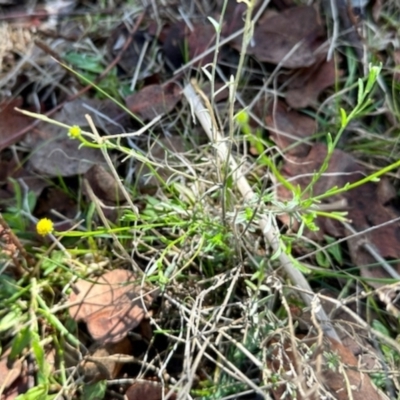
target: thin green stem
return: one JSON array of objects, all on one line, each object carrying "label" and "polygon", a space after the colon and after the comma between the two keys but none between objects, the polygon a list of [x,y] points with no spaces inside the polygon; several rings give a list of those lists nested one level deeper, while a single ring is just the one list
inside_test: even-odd
[{"label": "thin green stem", "polygon": [[370,182],[375,181],[381,176],[387,173],[396,168],[400,167],[400,159],[394,163],[381,169],[362,179],[353,183],[346,185],[333,191],[329,191],[313,198],[314,201],[322,200],[323,199],[335,195],[347,192],[360,186]]}]

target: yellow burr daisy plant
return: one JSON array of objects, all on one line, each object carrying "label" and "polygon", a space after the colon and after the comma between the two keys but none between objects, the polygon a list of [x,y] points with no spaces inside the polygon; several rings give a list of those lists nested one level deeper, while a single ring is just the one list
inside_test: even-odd
[{"label": "yellow burr daisy plant", "polygon": [[44,236],[45,236],[53,232],[54,228],[53,222],[49,219],[47,218],[43,218],[39,220],[36,225],[36,230],[39,235]]}]

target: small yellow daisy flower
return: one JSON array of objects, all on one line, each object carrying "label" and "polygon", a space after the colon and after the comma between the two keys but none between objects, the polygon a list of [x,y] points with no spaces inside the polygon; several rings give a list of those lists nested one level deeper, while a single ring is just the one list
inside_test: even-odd
[{"label": "small yellow daisy flower", "polygon": [[36,227],[37,233],[42,236],[45,236],[52,232],[54,228],[53,223],[50,219],[46,218],[42,218],[37,222]]},{"label": "small yellow daisy flower", "polygon": [[70,137],[75,139],[80,137],[81,135],[81,130],[79,126],[75,125],[71,127],[70,126],[68,133],[68,134]]}]

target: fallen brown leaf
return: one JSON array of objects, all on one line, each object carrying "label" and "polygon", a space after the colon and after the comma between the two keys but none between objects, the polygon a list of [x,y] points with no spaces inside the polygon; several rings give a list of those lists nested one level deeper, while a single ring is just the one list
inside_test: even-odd
[{"label": "fallen brown leaf", "polygon": [[286,94],[286,102],[293,108],[297,109],[304,108],[311,105],[316,105],[319,95],[327,88],[334,84],[339,74],[335,65],[335,60],[327,61],[324,60],[308,68],[304,68],[296,74],[295,78],[290,81],[289,88]]},{"label": "fallen brown leaf", "polygon": [[144,303],[150,304],[153,298],[149,295],[140,296],[140,290],[134,284],[135,277],[133,273],[126,270],[116,269],[105,273],[104,275],[91,281],[85,280],[79,280],[74,287],[74,293],[71,293],[69,300],[70,305],[69,312],[72,318],[76,320],[82,320],[86,322],[89,331],[94,340],[104,343],[115,343],[122,340],[127,335],[129,331],[137,327],[145,315]]},{"label": "fallen brown leaf", "polygon": [[[59,176],[65,177],[85,173],[94,165],[106,165],[100,150],[87,147],[80,147],[80,141],[72,139],[68,136],[67,129],[47,123],[40,123],[24,140],[25,145],[32,148],[28,164],[36,172],[50,177]],[[80,98],[65,104],[62,110],[54,115],[53,119],[71,126],[76,125],[84,129],[89,126],[84,114],[91,115],[96,126],[99,130],[109,134],[117,134],[123,131],[121,124],[125,124],[126,117],[119,107],[109,100],[89,99]]]},{"label": "fallen brown leaf", "polygon": [[121,189],[120,188],[113,175],[109,172],[101,165],[94,165],[90,170],[86,172],[85,177],[90,185],[95,195],[105,202],[115,203],[119,203],[124,201],[124,197]]},{"label": "fallen brown leaf", "polygon": [[51,177],[59,176],[66,177],[85,173],[94,165],[104,163],[104,159],[101,152],[96,149],[85,147],[80,147],[81,143],[77,140],[69,138],[66,130],[60,132],[60,128],[56,126],[51,127],[47,126],[45,130],[54,132],[55,139],[43,141],[31,154],[29,161],[29,165],[38,173]]},{"label": "fallen brown leaf", "polygon": [[[180,67],[183,63],[191,60],[200,55],[211,47],[215,40],[215,30],[211,23],[206,24],[194,23],[191,30],[185,22],[179,22],[168,29],[163,46],[164,55],[175,68]],[[214,53],[212,52],[202,58],[195,64],[197,68],[213,61]],[[189,59],[184,59],[185,54]]]},{"label": "fallen brown leaf", "polygon": [[[297,68],[308,67],[315,63],[317,59],[315,52],[319,45],[324,32],[317,10],[312,6],[301,6],[288,9],[278,14],[270,16],[267,13],[265,18],[261,18],[254,30],[252,42],[247,49],[247,54],[252,55],[260,61],[275,64],[279,64],[287,68]],[[238,38],[231,42],[232,46],[240,52],[241,48],[242,38]]]},{"label": "fallen brown leaf", "polygon": [[[163,389],[161,385],[157,383],[153,382],[145,382],[137,382],[128,388],[125,394],[128,400],[140,400],[144,399],[149,400],[161,400],[164,398],[163,393],[166,394],[167,390]],[[168,399],[173,400],[177,398],[176,394],[173,394],[168,397]]]},{"label": "fallen brown leaf", "polygon": [[[38,198],[34,211],[34,215],[38,218],[43,218],[45,217],[54,219],[54,215],[51,210],[54,210],[63,215],[68,219],[73,220],[77,214],[78,210],[77,201],[74,199],[64,191],[58,188],[54,187],[50,187],[45,189]],[[68,223],[66,227],[71,228],[71,223]],[[61,228],[60,226],[57,226],[57,230]]]},{"label": "fallen brown leaf", "polygon": [[145,121],[150,120],[161,114],[167,114],[172,111],[181,98],[181,93],[178,85],[172,82],[164,86],[160,85],[150,85],[145,87],[138,92],[131,95],[126,98],[126,104],[130,111],[138,116]]},{"label": "fallen brown leaf", "polygon": [[132,346],[129,338],[125,338],[116,343],[101,344],[95,343],[89,350],[89,354],[85,356],[84,360],[82,362],[80,369],[86,380],[97,381],[104,379],[116,379],[124,364],[118,361],[118,355],[130,355],[132,352]]},{"label": "fallen brown leaf", "polygon": [[0,151],[17,142],[24,136],[19,134],[21,131],[32,123],[32,119],[13,109],[16,108],[21,108],[23,101],[21,98],[17,98],[4,101],[0,102]]},{"label": "fallen brown leaf", "polygon": [[12,386],[12,385],[21,374],[22,366],[22,362],[18,359],[12,362],[9,362],[8,358],[11,352],[11,347],[1,354],[0,363],[0,387],[6,389]]},{"label": "fallen brown leaf", "polygon": [[310,149],[310,145],[301,140],[309,138],[316,133],[317,126],[316,122],[311,118],[294,110],[290,110],[282,101],[278,101],[269,107],[269,112],[265,120],[272,138],[280,149],[284,149],[287,154],[299,156],[306,155]]},{"label": "fallen brown leaf", "polygon": [[27,369],[25,369],[24,375],[22,375],[7,389],[5,389],[0,398],[0,400],[13,400],[22,395],[26,394],[26,393],[34,384],[34,378],[28,375]]},{"label": "fallen brown leaf", "polygon": [[22,394],[26,393],[30,387],[34,386],[34,378],[28,371],[28,365],[27,360],[21,361],[18,359],[13,362],[8,361],[8,357],[12,349],[10,348],[5,350],[0,359],[0,400],[13,400]]},{"label": "fallen brown leaf", "polygon": [[334,395],[337,400],[347,400],[351,398],[354,400],[382,400],[382,398],[371,382],[369,376],[359,371],[358,359],[354,355],[348,348],[337,342],[331,339],[330,338],[329,348],[326,350],[337,355],[340,359],[340,366],[335,370],[329,368],[325,368],[323,375],[331,393]]},{"label": "fallen brown leaf", "polygon": [[124,132],[124,126],[128,125],[130,120],[130,116],[113,101],[108,99],[86,98],[81,97],[73,101],[66,103],[61,111],[53,119],[64,122],[69,125],[77,125],[81,127],[89,126],[85,114],[90,114],[98,130],[111,135],[119,134]]},{"label": "fallen brown leaf", "polygon": [[[202,25],[198,24],[194,25],[192,30],[186,36],[187,44],[189,52],[189,59],[191,60],[203,53],[211,47],[215,41],[216,34],[215,29],[209,22],[207,25]],[[212,52],[207,55],[201,58],[199,62],[194,65],[198,67],[203,66],[214,61],[214,52]]]}]

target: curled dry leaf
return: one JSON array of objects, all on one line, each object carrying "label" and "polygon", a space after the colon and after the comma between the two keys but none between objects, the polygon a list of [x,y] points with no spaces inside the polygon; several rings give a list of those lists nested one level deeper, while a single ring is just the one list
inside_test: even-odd
[{"label": "curled dry leaf", "polygon": [[181,98],[181,92],[179,86],[172,82],[165,85],[150,85],[145,87],[138,92],[131,95],[126,98],[126,104],[129,110],[145,121],[151,120],[161,114],[166,114],[172,111]]},{"label": "curled dry leaf", "polygon": [[116,269],[117,270],[109,271],[102,276],[91,281],[85,280],[79,280],[74,287],[75,292],[70,295],[69,301],[70,305],[69,312],[72,318],[76,320],[82,320],[86,322],[89,331],[94,340],[104,343],[115,343],[122,340],[127,335],[129,331],[137,327],[145,315],[144,304],[150,304],[152,300],[151,295],[140,295],[141,290],[134,285],[135,275],[131,272],[126,270]]},{"label": "curled dry leaf", "polygon": [[113,175],[109,172],[101,165],[95,165],[84,175],[90,185],[95,195],[101,199],[101,200],[113,203],[119,203],[124,201],[124,196],[120,187],[116,181]]},{"label": "curled dry leaf", "polygon": [[[296,68],[308,67],[315,63],[317,59],[315,52],[319,45],[324,32],[317,10],[312,6],[302,6],[288,9],[279,14],[273,15],[266,15],[266,17],[261,19],[255,28],[252,42],[247,49],[247,54],[252,55],[260,61],[276,64],[280,64],[284,67],[293,69]],[[238,38],[232,42],[232,46],[240,52],[242,39]]]}]

